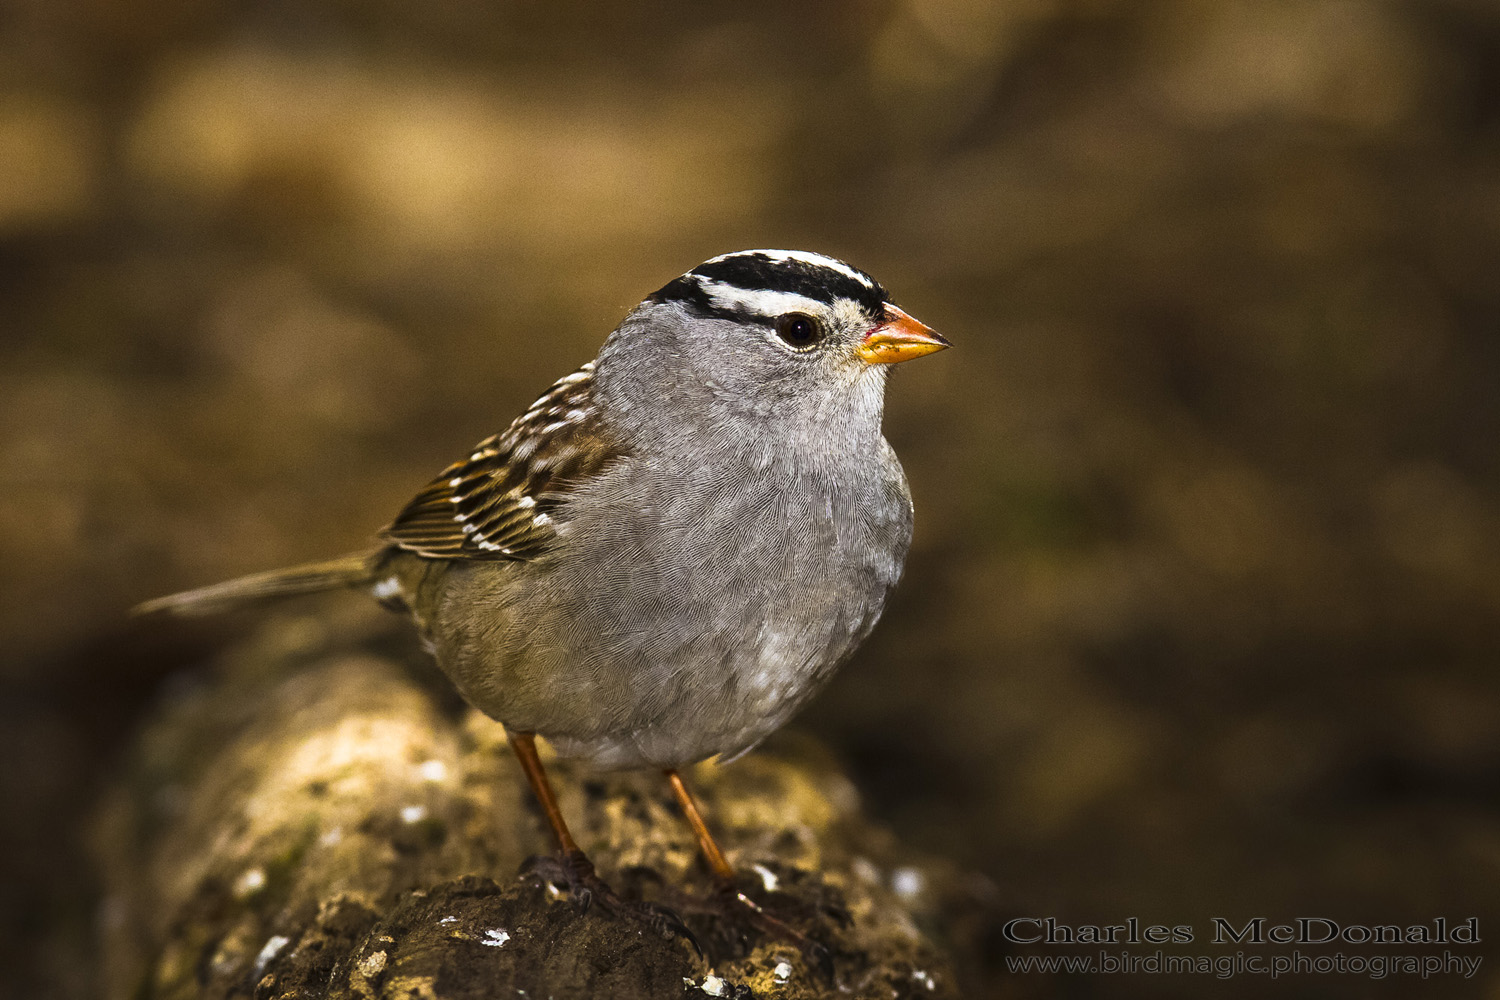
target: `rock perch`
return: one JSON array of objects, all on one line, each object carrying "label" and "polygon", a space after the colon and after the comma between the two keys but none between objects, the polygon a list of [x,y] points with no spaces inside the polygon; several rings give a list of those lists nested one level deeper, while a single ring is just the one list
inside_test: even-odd
[{"label": "rock perch", "polygon": [[553,761],[563,808],[580,842],[619,890],[670,905],[694,931],[706,954],[626,917],[578,907],[519,871],[527,858],[550,850],[548,835],[497,723],[457,704],[433,666],[362,614],[341,619],[281,617],[180,682],[142,732],[95,825],[95,851],[105,892],[101,915],[104,997],[127,998],[516,998],[803,997],[956,997],[953,962],[934,942],[963,949],[961,922],[951,918],[958,881],[944,865],[916,860],[861,815],[856,790],[815,747],[790,739],[727,766],[699,765],[693,777],[714,830],[765,906],[831,949],[835,978],[826,981],[787,943],[727,933],[692,905],[712,888],[666,785],[653,773],[595,775]]}]

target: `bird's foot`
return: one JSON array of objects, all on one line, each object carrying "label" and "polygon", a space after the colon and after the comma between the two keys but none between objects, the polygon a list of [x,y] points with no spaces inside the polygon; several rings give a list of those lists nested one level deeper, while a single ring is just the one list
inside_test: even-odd
[{"label": "bird's foot", "polygon": [[733,885],[725,885],[716,893],[723,905],[722,916],[732,922],[740,919],[763,935],[784,941],[796,947],[810,967],[817,971],[824,979],[831,982],[834,977],[832,954],[828,947],[813,939],[784,920],[767,912],[764,906]]},{"label": "bird's foot", "polygon": [[807,966],[829,983],[834,981],[833,953],[828,945],[810,935],[804,928],[827,927],[829,923],[847,927],[849,916],[840,903],[829,900],[803,898],[803,894],[771,888],[764,875],[741,875],[734,882],[722,881],[708,897],[697,900],[695,906],[684,906],[684,911],[712,917],[711,942],[728,946],[730,952],[745,953],[759,940],[768,938],[789,944],[798,950]]},{"label": "bird's foot", "polygon": [[604,913],[643,923],[663,937],[684,939],[701,957],[703,953],[697,939],[673,909],[644,900],[628,900],[620,896],[597,872],[593,864],[583,852],[575,850],[531,857],[523,864],[522,874],[535,878],[539,883],[564,891],[572,900],[581,915],[594,906]]}]

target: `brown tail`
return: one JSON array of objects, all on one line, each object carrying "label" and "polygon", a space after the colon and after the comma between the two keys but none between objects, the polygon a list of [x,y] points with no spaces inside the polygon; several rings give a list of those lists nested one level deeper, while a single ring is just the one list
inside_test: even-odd
[{"label": "brown tail", "polygon": [[132,613],[140,615],[164,612],[188,616],[209,615],[286,597],[371,583],[383,551],[378,549],[329,560],[245,576],[197,589],[149,600],[135,607]]}]

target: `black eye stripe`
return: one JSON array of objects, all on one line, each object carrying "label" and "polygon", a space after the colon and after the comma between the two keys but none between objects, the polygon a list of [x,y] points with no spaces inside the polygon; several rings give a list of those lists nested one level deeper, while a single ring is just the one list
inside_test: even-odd
[{"label": "black eye stripe", "polygon": [[699,316],[770,325],[775,317],[764,316],[746,309],[728,308],[716,304],[695,278],[686,275],[674,280],[648,297],[647,301],[657,302],[678,301],[688,306],[693,313]]}]

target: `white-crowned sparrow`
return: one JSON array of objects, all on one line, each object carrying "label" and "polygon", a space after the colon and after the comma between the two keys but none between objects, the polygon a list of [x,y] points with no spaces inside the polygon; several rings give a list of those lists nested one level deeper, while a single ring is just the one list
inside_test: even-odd
[{"label": "white-crowned sparrow", "polygon": [[574,872],[587,865],[566,828],[535,753],[531,734],[544,734],[560,754],[607,768],[655,767],[665,770],[718,878],[734,878],[675,769],[710,756],[733,757],[753,747],[794,713],[869,633],[902,569],[913,525],[906,477],[880,429],[888,365],[945,348],[947,341],[896,307],[870,275],[832,258],[808,252],[755,250],[717,256],[670,282],[636,307],[607,339],[596,360],[558,381],[504,432],[486,440],[421,491],[382,534],[381,547],[341,559],[261,574],[151,601],[139,609],[201,614],[267,598],[341,587],[369,588],[382,602],[408,610],[443,668],[469,702],[503,723]]}]

